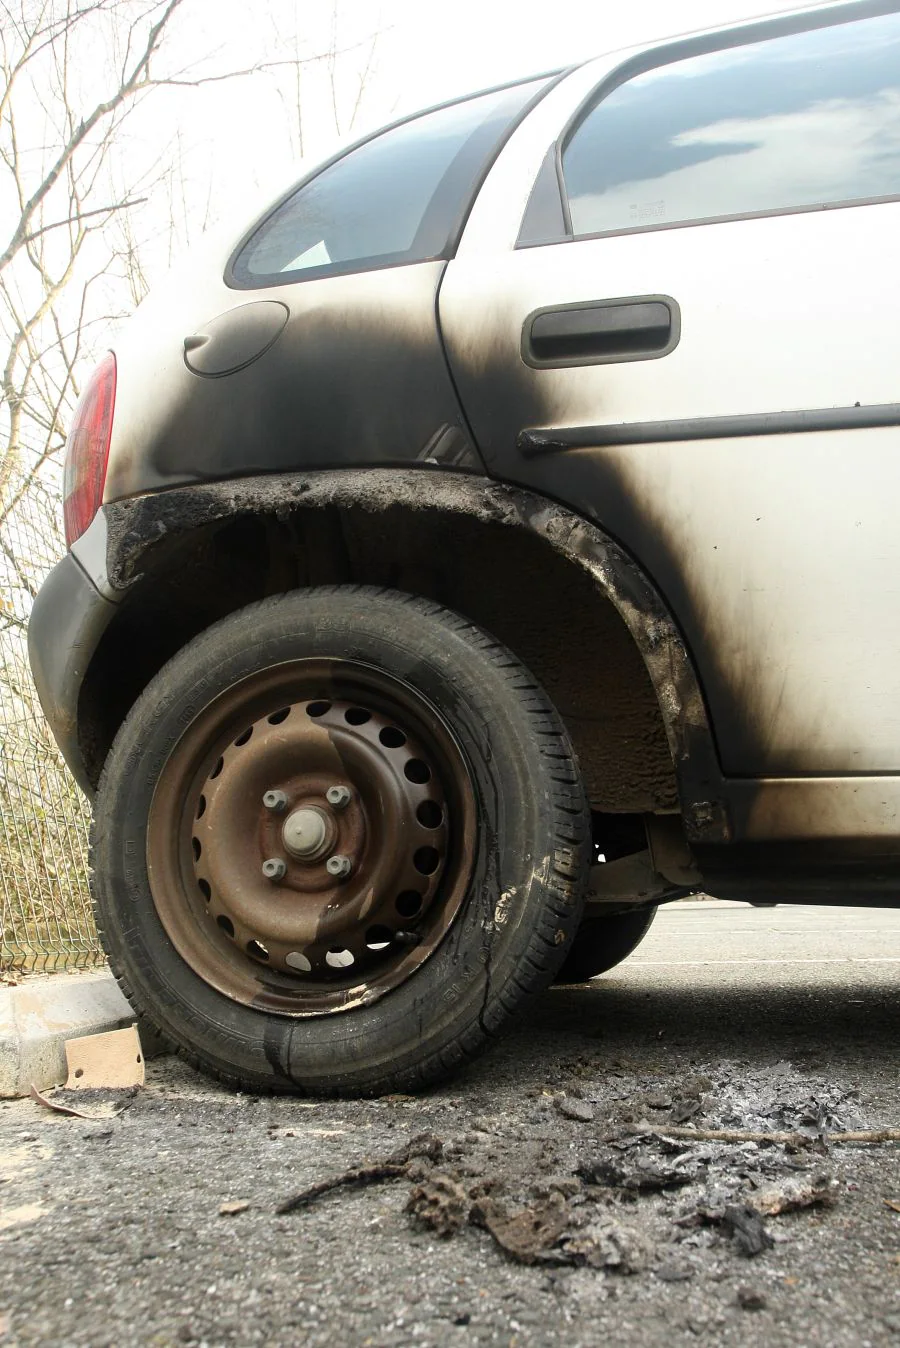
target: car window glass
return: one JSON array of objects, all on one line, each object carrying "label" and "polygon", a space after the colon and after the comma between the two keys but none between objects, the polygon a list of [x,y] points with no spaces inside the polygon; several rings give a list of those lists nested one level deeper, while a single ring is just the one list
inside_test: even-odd
[{"label": "car window glass", "polygon": [[283,202],[254,234],[235,260],[232,277],[240,284],[258,284],[376,265],[418,261],[440,256],[446,248],[474,183],[504,131],[546,81],[538,80],[478,97],[423,115],[376,136],[332,163]]},{"label": "car window glass", "polygon": [[613,91],[590,111],[565,146],[562,163],[574,234],[583,235],[733,215],[809,207],[900,194],[900,15],[893,14],[766,41],[677,62],[637,76]]}]

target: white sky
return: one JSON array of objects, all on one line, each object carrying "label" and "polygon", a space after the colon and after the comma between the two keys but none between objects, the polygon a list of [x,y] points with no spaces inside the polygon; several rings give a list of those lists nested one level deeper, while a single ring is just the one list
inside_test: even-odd
[{"label": "white sky", "polygon": [[[304,75],[304,151],[308,161],[323,157],[339,144],[398,116],[456,95],[578,61],[624,46],[798,7],[783,0],[556,0],[456,0],[448,6],[429,0],[337,0],[336,46],[352,49],[342,61],[338,100],[343,136],[336,132],[330,88],[320,65]],[[276,194],[301,172],[297,150],[286,133],[293,90],[277,89],[277,79],[237,81],[173,99],[169,106],[187,150],[212,169],[215,216],[252,213],[258,201]],[[179,20],[177,56],[187,64],[208,59],[219,69],[239,66],[261,56],[328,50],[333,8],[326,0],[196,0]],[[348,128],[359,65],[366,60],[372,33],[379,32],[372,64],[354,124]],[[157,103],[153,126],[160,135],[166,122]]]},{"label": "white sky", "polygon": [[621,0],[523,0],[456,0],[441,23],[434,22],[434,10],[427,0],[398,0],[390,6],[395,27],[393,42],[385,41],[385,71],[416,100],[445,97],[473,87],[580,61],[625,46],[798,6],[770,0]]}]

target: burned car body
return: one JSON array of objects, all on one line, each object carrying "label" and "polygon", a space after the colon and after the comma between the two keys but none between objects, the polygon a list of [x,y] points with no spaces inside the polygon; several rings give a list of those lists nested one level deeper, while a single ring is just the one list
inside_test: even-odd
[{"label": "burned car body", "polygon": [[[564,957],[585,976],[610,965],[614,930],[643,933],[654,904],[697,888],[748,900],[897,902],[900,873],[900,704],[895,668],[900,625],[892,578],[900,557],[891,511],[900,420],[900,344],[892,317],[900,283],[893,260],[900,221],[900,14],[895,4],[860,3],[783,17],[609,56],[411,117],[339,155],[293,188],[242,236],[150,295],[85,395],[70,442],[69,553],[36,602],[29,641],[42,703],[74,774],[96,801],[95,885],[114,968],[171,1040],[226,1076],[308,1089],[372,1089],[429,1079],[476,1049],[520,1004],[508,989],[528,964],[527,993],[552,979]],[[478,709],[477,671],[460,721],[454,691],[485,654],[427,647],[448,614],[499,643],[524,674]],[[545,691],[551,756],[527,768],[524,726],[500,728],[507,697],[524,699],[528,671]],[[375,1054],[362,1027],[370,1011],[376,1040],[391,1008],[420,1027]],[[173,1013],[151,971],[164,948],[185,1003]],[[510,737],[506,780],[493,779],[491,728]],[[398,734],[414,745],[419,783],[392,756]],[[442,999],[461,1008],[455,1029],[423,1014]],[[123,819],[123,785],[138,775],[145,795]],[[358,794],[346,815],[327,803],[346,782]],[[147,921],[142,935],[110,918],[122,909]],[[387,863],[410,836],[414,863]]]}]

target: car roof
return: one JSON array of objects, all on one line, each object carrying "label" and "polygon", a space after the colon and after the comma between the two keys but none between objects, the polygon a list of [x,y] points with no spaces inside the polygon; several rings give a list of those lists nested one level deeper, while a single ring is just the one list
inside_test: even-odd
[{"label": "car roof", "polygon": [[404,121],[456,103],[538,80],[554,81],[593,62],[621,55],[623,65],[638,57],[654,55],[649,65],[663,64],[680,57],[814,29],[835,26],[856,20],[900,11],[900,0],[837,0],[833,3],[802,6],[692,30],[670,33],[639,43],[597,51],[583,60],[548,71],[539,72],[466,93],[424,108],[397,120]]}]

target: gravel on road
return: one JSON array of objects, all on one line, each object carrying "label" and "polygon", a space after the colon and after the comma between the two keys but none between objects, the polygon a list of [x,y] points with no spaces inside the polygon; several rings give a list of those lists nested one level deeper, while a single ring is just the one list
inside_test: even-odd
[{"label": "gravel on road", "polygon": [[[31,1101],[0,1101],[0,1343],[4,1345],[385,1345],[556,1345],[755,1344],[853,1348],[900,1343],[900,1145],[829,1144],[829,1133],[900,1126],[897,1085],[899,913],[846,910],[753,909],[699,904],[672,906],[633,958],[591,985],[552,990],[493,1052],[456,1080],[419,1098],[331,1101],[249,1096],[222,1089],[171,1057],[149,1063],[146,1089],[118,1100],[122,1113],[93,1121],[53,1114]],[[310,1186],[374,1163],[387,1173],[318,1195],[281,1216],[278,1207]],[[789,1144],[709,1140],[702,1134],[721,1130],[795,1134]]]}]

